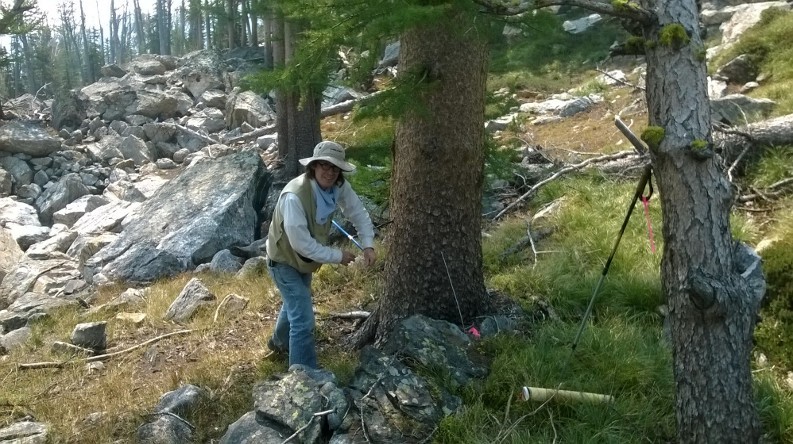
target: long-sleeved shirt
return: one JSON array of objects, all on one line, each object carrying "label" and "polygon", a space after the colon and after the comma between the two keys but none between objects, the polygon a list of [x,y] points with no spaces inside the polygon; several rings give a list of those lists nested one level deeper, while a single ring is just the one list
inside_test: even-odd
[{"label": "long-sleeved shirt", "polygon": [[[342,259],[342,251],[336,248],[325,246],[316,241],[309,233],[306,213],[300,200],[295,193],[285,193],[278,201],[284,220],[284,230],[291,246],[297,253],[318,263],[340,263]],[[359,197],[347,181],[338,189],[337,206],[345,217],[352,222],[359,236],[359,241],[364,248],[372,247],[374,238],[374,228],[370,218]]]}]

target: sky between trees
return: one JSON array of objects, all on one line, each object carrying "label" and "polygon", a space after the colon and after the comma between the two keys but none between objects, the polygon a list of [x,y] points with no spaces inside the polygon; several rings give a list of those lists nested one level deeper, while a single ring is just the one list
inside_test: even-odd
[{"label": "sky between trees", "polygon": [[[87,27],[97,27],[100,23],[100,19],[103,27],[108,28],[108,22],[110,15],[110,0],[83,0],[83,5],[86,17],[86,23]],[[59,5],[66,3],[73,3],[75,7],[75,11],[79,11],[79,0],[38,0],[39,7],[47,13],[50,25],[54,25],[58,23],[57,11]],[[125,8],[131,12],[133,8],[133,4],[132,0],[116,0],[115,5],[118,17],[122,14]],[[143,13],[153,13],[156,8],[156,0],[139,0],[140,6]]]}]

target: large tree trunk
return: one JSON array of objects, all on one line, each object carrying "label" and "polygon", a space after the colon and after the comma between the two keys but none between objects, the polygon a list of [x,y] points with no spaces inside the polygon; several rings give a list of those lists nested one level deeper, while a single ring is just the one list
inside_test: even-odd
[{"label": "large tree trunk", "polygon": [[[433,318],[446,320],[464,327],[486,309],[481,242],[481,205],[484,159],[484,102],[486,74],[486,48],[473,28],[463,32],[442,25],[423,27],[407,31],[402,35],[398,72],[402,75],[413,75],[421,85],[416,94],[417,106],[399,121],[396,127],[390,203],[393,217],[392,233],[388,239],[384,293],[380,301],[377,340],[385,339],[397,321],[414,314],[423,314]],[[447,23],[471,23],[464,14],[452,13]]]},{"label": "large tree trunk", "polygon": [[[647,97],[650,125],[663,128],[665,135],[659,146],[651,149],[653,164],[660,192],[663,215],[664,252],[661,267],[662,285],[668,304],[673,346],[678,443],[756,443],[760,435],[760,424],[753,400],[750,355],[758,301],[750,295],[746,283],[735,268],[729,216],[732,194],[729,184],[715,159],[691,149],[694,140],[711,141],[710,113],[706,82],[706,66],[700,55],[704,47],[698,32],[698,12],[695,0],[662,0],[645,6],[657,12],[659,24],[645,28],[645,39],[658,43],[647,48]],[[671,24],[681,24],[687,31],[691,41],[676,48],[659,39],[660,30]]]}]

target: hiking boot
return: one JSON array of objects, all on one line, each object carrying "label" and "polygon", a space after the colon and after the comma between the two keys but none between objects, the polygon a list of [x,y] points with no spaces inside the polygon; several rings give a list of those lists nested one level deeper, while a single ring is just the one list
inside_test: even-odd
[{"label": "hiking boot", "polygon": [[288,348],[284,348],[277,346],[274,342],[272,338],[270,338],[267,342],[267,348],[274,353],[280,355],[288,355]]}]

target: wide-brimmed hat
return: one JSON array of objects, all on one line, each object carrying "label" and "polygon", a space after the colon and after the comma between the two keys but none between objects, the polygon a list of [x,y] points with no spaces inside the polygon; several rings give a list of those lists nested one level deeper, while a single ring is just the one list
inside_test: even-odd
[{"label": "wide-brimmed hat", "polygon": [[345,172],[351,172],[355,170],[355,166],[345,161],[345,150],[340,144],[330,141],[322,141],[315,146],[312,157],[304,158],[298,161],[304,166],[306,166],[312,162],[317,161],[325,161],[333,164]]}]

